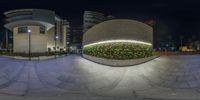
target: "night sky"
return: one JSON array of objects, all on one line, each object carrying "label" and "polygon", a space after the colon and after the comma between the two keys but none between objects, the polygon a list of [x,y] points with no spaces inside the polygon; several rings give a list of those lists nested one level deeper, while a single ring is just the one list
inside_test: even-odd
[{"label": "night sky", "polygon": [[54,10],[59,16],[66,19],[70,21],[71,26],[82,26],[82,19],[84,10],[88,10],[97,11],[104,13],[107,15],[112,15],[118,18],[126,18],[140,20],[138,21],[155,20],[157,25],[153,26],[154,28],[154,32],[156,39],[156,41],[161,40],[165,40],[162,38],[170,37],[174,41],[179,45],[179,37],[184,35],[184,43],[188,43],[189,39],[200,40],[200,3],[198,0],[165,0],[167,1],[161,0],[156,1],[154,0],[129,0],[131,1],[123,0],[68,0],[12,0],[0,0],[0,22],[1,20],[0,28],[1,32],[0,33],[0,39],[4,38],[3,23],[4,23],[3,18],[4,20],[3,12],[14,9],[29,8],[37,8]]}]

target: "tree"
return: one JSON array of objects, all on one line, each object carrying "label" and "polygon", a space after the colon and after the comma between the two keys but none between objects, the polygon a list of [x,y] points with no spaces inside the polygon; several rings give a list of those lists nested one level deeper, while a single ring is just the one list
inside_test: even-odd
[{"label": "tree", "polygon": [[183,41],[184,37],[185,36],[181,35],[179,37],[181,45],[182,48],[183,45]]}]

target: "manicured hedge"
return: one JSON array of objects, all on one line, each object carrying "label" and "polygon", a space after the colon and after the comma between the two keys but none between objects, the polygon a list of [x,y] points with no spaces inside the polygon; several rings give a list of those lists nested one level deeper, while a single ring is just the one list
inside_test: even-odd
[{"label": "manicured hedge", "polygon": [[130,43],[107,43],[105,44],[101,44],[89,46],[87,46],[83,48],[83,53],[89,55],[98,57],[102,58],[113,59],[123,60],[130,59],[135,59],[148,57],[153,55],[152,51],[152,46],[142,44]]}]

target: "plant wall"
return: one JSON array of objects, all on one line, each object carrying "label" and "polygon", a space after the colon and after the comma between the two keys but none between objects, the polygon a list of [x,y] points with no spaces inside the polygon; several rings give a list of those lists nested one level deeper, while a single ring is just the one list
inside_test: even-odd
[{"label": "plant wall", "polygon": [[83,49],[83,53],[89,55],[102,58],[113,59],[121,60],[134,59],[149,57],[153,55],[153,53],[152,46],[143,44],[133,43],[128,43],[124,42],[122,43],[118,43],[114,42],[116,43],[109,43],[94,45],[89,46],[85,46]]}]

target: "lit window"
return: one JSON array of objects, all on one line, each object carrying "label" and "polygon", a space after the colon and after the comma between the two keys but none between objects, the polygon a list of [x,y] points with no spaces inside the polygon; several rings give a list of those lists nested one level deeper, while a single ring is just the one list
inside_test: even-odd
[{"label": "lit window", "polygon": [[28,27],[26,26],[22,26],[24,27],[19,27],[18,29],[18,33],[28,33]]},{"label": "lit window", "polygon": [[45,34],[45,26],[40,26],[40,34]]}]

